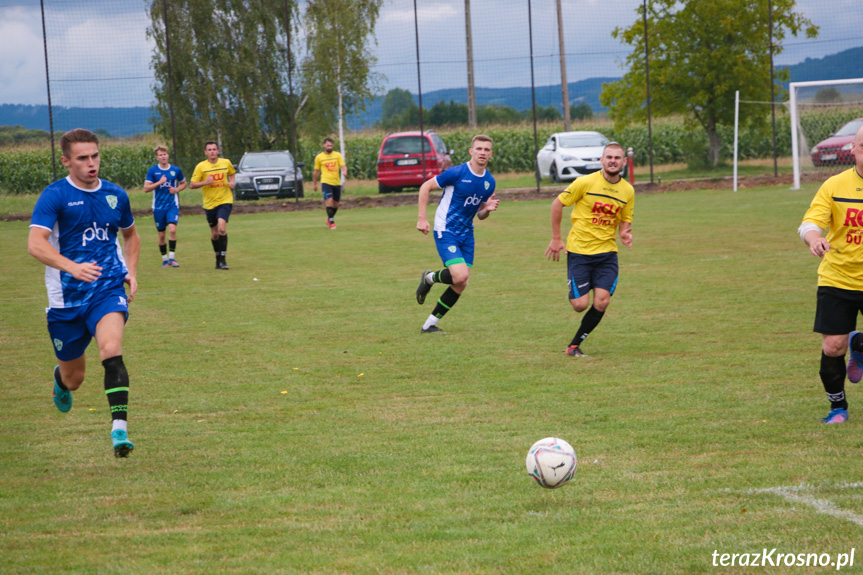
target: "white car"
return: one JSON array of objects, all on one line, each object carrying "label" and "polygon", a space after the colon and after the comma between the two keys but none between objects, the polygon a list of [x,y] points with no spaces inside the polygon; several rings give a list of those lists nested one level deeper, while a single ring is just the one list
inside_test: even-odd
[{"label": "white car", "polygon": [[[541,178],[550,178],[554,183],[573,179],[601,170],[602,166],[600,162],[604,148],[611,141],[599,132],[589,131],[573,131],[552,134],[545,146],[538,151],[536,161],[536,168]],[[625,166],[621,176],[626,177],[627,171]]]}]

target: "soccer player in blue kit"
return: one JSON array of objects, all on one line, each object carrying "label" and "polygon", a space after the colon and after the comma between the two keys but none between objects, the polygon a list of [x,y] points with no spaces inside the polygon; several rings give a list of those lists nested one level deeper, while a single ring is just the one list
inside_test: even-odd
[{"label": "soccer player in blue kit", "polygon": [[422,274],[416,293],[417,302],[422,305],[434,282],[449,285],[437,302],[436,306],[422,328],[421,333],[443,333],[437,325],[439,321],[455,304],[466,288],[473,263],[474,251],[473,218],[485,219],[498,208],[499,200],[494,199],[495,181],[486,167],[492,155],[492,139],[485,135],[477,135],[473,138],[469,152],[471,158],[469,162],[448,169],[427,181],[420,188],[417,230],[428,236],[430,225],[426,214],[429,195],[433,188],[444,190],[435,215],[433,234],[438,252],[443,262],[444,268],[438,271],[425,270]]},{"label": "soccer player in blue kit", "polygon": [[[158,163],[149,169],[144,184],[144,192],[153,192],[153,198],[152,209],[158,236],[158,243],[162,258],[162,267],[180,267],[175,258],[175,254],[177,239],[176,231],[179,218],[179,193],[186,188],[187,183],[180,168],[169,163],[169,156],[167,147],[159,145],[154,150]],[[166,242],[166,228],[168,237]]]},{"label": "soccer player in blue kit", "polygon": [[[61,412],[68,412],[72,406],[72,392],[80,387],[85,377],[85,350],[95,335],[104,372],[104,385],[113,421],[111,437],[115,457],[126,457],[134,449],[127,433],[127,410],[129,378],[122,356],[122,341],[129,303],[137,292],[136,274],[140,245],[127,193],[122,188],[98,178],[100,163],[98,139],[91,131],[75,128],[61,137],[62,162],[69,170],[68,177],[50,184],[42,193],[36,203],[31,220],[28,244],[28,252],[46,266],[45,279],[49,302],[47,310],[48,331],[59,363],[54,369],[54,403]],[[123,235],[122,253],[117,235]],[[129,284],[128,298],[124,287],[124,282]]]}]

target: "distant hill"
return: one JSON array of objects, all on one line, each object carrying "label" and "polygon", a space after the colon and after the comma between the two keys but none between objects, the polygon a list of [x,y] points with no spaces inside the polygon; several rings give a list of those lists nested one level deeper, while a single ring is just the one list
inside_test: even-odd
[{"label": "distant hill", "polygon": [[[55,132],[62,132],[79,127],[85,127],[92,130],[104,130],[112,136],[123,137],[152,131],[152,127],[148,120],[153,114],[150,108],[142,107],[117,108],[113,107],[97,108],[70,108],[53,106],[53,122]],[[30,129],[39,129],[47,131],[50,129],[48,105],[35,105],[0,104],[0,125],[19,126]]]},{"label": "distant hill", "polygon": [[[93,130],[104,130],[113,136],[121,137],[152,131],[152,126],[148,120],[153,114],[149,107],[114,108],[68,108],[55,106],[53,110],[55,131],[61,132],[76,127],[85,126]],[[807,59],[795,65],[787,66],[792,82],[849,78],[863,78],[863,47],[857,47],[818,59]],[[0,125],[19,126],[31,129],[49,130],[48,107],[43,105],[0,104]],[[477,104],[508,106],[518,110],[531,109],[531,87],[492,88],[477,87],[476,92]],[[602,84],[619,80],[614,77],[598,77],[569,83],[569,96],[572,103],[586,102],[597,113],[605,112],[599,101]],[[467,103],[467,88],[457,88],[432,91],[423,94],[423,106],[428,109],[438,101]],[[374,124],[381,118],[383,97],[368,101],[366,112],[349,118],[348,124],[353,130]],[[538,106],[560,106],[561,89],[558,85],[536,86],[536,102]]]}]

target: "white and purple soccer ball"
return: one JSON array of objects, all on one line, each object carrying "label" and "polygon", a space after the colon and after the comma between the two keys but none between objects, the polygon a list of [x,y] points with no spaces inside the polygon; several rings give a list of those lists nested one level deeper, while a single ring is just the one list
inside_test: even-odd
[{"label": "white and purple soccer ball", "polygon": [[553,489],[563,486],[574,477],[577,465],[577,459],[575,451],[569,443],[559,438],[549,437],[538,441],[532,445],[527,454],[526,465],[528,474],[541,486],[545,488]]}]

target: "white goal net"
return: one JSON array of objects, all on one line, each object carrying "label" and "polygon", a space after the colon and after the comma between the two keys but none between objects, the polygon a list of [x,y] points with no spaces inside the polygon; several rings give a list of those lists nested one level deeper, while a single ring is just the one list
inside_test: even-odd
[{"label": "white goal net", "polygon": [[801,173],[815,171],[825,176],[840,172],[855,164],[850,147],[858,128],[863,125],[863,78],[826,81],[794,82],[789,85],[789,106],[791,125],[791,138],[793,161],[794,189],[800,189]]}]

